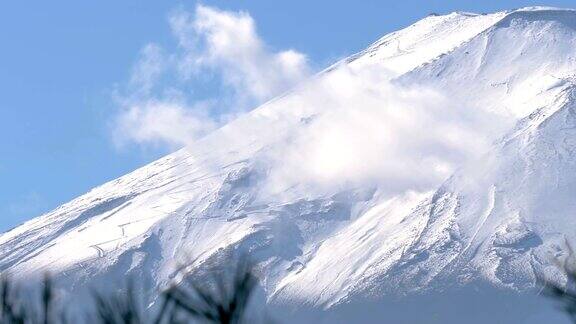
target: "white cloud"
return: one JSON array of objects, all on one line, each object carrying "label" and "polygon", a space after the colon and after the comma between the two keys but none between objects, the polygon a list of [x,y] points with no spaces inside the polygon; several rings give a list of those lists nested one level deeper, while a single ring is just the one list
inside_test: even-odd
[{"label": "white cloud", "polygon": [[127,139],[138,144],[165,146],[172,149],[178,148],[190,143],[214,129],[215,123],[210,117],[206,115],[206,110],[201,107],[190,108],[176,102],[158,101],[151,100],[151,101],[141,103],[126,107],[116,121],[115,136],[117,143],[121,145],[126,144]]},{"label": "white cloud", "polygon": [[270,51],[257,34],[255,23],[251,16],[245,12],[228,12],[200,5],[196,9],[195,15],[185,12],[178,12],[172,16],[170,20],[172,29],[179,41],[180,46],[185,50],[180,61],[180,72],[186,77],[191,77],[199,73],[209,71],[220,74],[224,83],[233,88],[238,96],[261,101],[286,90],[308,75],[306,56],[293,50],[282,51],[277,53]]},{"label": "white cloud", "polygon": [[[226,121],[289,89],[309,75],[306,56],[294,50],[274,52],[258,37],[254,20],[248,13],[223,11],[215,8],[199,5],[193,13],[181,10],[173,13],[169,19],[171,30],[177,42],[176,50],[169,52],[155,44],[149,44],[142,49],[139,60],[135,65],[125,93],[119,96],[121,111],[113,123],[116,142],[125,144],[131,142],[143,145],[167,145],[171,148],[187,145]],[[218,93],[209,99],[203,93]]]},{"label": "white cloud", "polygon": [[373,67],[352,69],[346,66],[340,67],[310,82],[292,97],[283,98],[309,111],[312,120],[289,139],[289,143],[277,147],[266,156],[271,168],[267,191],[278,192],[301,185],[322,191],[335,189],[380,184],[390,195],[411,190],[424,191],[433,189],[459,166],[486,151],[495,137],[505,129],[507,122],[505,118],[493,114],[480,107],[455,102],[438,91],[430,88],[401,86],[391,83],[386,72]]},{"label": "white cloud", "polygon": [[155,86],[167,67],[166,57],[164,56],[162,48],[154,44],[147,44],[141,51],[139,60],[134,66],[129,83],[130,89],[138,92],[132,95],[144,96],[149,95]]}]

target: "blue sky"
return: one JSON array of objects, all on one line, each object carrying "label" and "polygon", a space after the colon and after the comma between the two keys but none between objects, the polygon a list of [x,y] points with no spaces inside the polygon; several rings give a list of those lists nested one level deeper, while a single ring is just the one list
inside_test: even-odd
[{"label": "blue sky", "polygon": [[[191,1],[180,2],[127,0],[64,1],[14,1],[3,4],[0,13],[0,38],[4,42],[0,54],[0,230],[5,230],[71,199],[104,182],[122,175],[173,150],[182,143],[165,136],[163,128],[151,133],[131,132],[118,134],[119,127],[127,126],[141,128],[147,125],[140,117],[126,121],[126,109],[137,105],[165,103],[168,95],[170,105],[177,101],[174,113],[206,101],[210,105],[225,106],[236,100],[241,101],[244,110],[274,94],[301,78],[363,48],[384,34],[408,25],[432,12],[441,13],[456,11],[488,12],[532,5],[571,7],[574,1],[335,1],[205,1],[201,4],[212,11],[205,13],[207,18],[230,17],[242,22],[249,18],[255,23],[258,55],[274,58],[291,50],[297,68],[286,68],[291,76],[278,79],[274,88],[252,89],[248,96],[238,96],[245,85],[230,82],[226,57],[202,48],[181,49],[175,31],[178,16],[185,22],[195,22],[198,3]],[[181,75],[174,76],[175,62],[195,55],[212,59],[193,69],[209,69],[213,78],[200,78],[195,71],[191,80],[182,81]],[[225,118],[186,116],[203,125],[181,131],[206,132],[224,122]],[[153,67],[162,66],[160,76],[155,75],[149,83],[151,61]],[[212,109],[208,114],[234,117],[234,113]],[[250,74],[250,70],[237,70],[233,76]],[[207,36],[196,31],[193,37],[200,38]],[[173,99],[172,89],[176,89],[178,100]],[[306,62],[299,62],[300,55],[306,58]]]}]

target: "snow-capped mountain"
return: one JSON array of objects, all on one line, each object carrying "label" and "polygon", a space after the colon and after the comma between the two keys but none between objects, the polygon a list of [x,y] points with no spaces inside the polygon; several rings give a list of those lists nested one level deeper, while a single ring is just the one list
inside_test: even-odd
[{"label": "snow-capped mountain", "polygon": [[259,107],[187,147],[96,189],[0,236],[0,268],[22,278],[49,271],[74,286],[136,273],[161,285],[172,279],[181,264],[193,259],[192,267],[225,262],[228,253],[246,251],[258,264],[259,274],[269,302],[292,303],[328,307],[364,296],[409,292],[482,279],[496,286],[524,289],[532,286],[537,276],[563,279],[552,258],[567,257],[567,244],[576,239],[576,96],[576,11],[541,7],[488,14],[454,13],[441,16],[430,16],[402,30],[385,36],[363,51],[331,67],[290,92]]}]

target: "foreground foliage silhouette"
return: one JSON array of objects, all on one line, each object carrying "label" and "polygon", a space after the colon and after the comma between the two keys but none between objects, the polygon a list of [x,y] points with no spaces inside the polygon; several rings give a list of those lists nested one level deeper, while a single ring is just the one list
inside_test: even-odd
[{"label": "foreground foliage silhouette", "polygon": [[542,285],[544,295],[558,302],[562,311],[569,317],[572,322],[576,324],[576,255],[571,245],[567,244],[567,247],[569,252],[568,257],[561,262],[557,261],[557,266],[565,273],[567,280],[565,286],[555,281],[550,280],[543,278],[539,278]]},{"label": "foreground foliage silhouette", "polygon": [[56,304],[53,281],[46,275],[40,293],[25,292],[14,287],[9,278],[3,277],[0,286],[0,324],[26,324],[91,323],[114,324],[142,324],[213,323],[236,324],[245,322],[245,313],[258,281],[251,272],[252,268],[247,261],[239,261],[228,275],[224,273],[210,275],[208,280],[202,285],[190,276],[186,276],[179,284],[172,286],[158,294],[159,307],[148,307],[132,280],[122,292],[114,294],[98,292],[93,295],[93,305],[83,305],[85,314],[73,315],[71,311]]},{"label": "foreground foliage silhouette", "polygon": [[[134,282],[129,280],[125,288],[115,293],[93,292],[90,304],[81,304],[82,310],[74,312],[59,304],[54,288],[54,284],[50,276],[45,276],[40,289],[30,290],[20,289],[5,276],[0,279],[0,324],[49,324],[86,323],[119,324],[157,324],[214,323],[232,324],[253,323],[245,315],[258,282],[252,271],[252,265],[245,260],[239,260],[227,271],[212,271],[207,275],[198,277],[188,274],[177,284],[171,286],[156,295],[154,308],[145,299]],[[560,266],[568,278],[568,284],[562,285],[555,281],[540,280],[543,287],[544,295],[559,302],[562,310],[576,323],[576,260],[565,260]]]}]

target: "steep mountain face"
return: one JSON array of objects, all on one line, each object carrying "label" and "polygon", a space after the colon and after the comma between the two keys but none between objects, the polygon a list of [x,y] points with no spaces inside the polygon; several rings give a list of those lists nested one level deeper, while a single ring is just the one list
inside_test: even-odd
[{"label": "steep mountain face", "polygon": [[[294,90],[250,112],[190,146],[96,189],[0,236],[0,268],[22,279],[48,270],[74,287],[135,273],[161,285],[174,278],[183,263],[195,268],[226,263],[226,256],[241,250],[255,259],[269,302],[306,304],[327,307],[352,300],[356,297],[408,292],[479,280],[514,289],[530,288],[538,275],[564,280],[551,259],[567,257],[567,244],[575,239],[576,187],[576,92],[572,78],[576,72],[576,11],[550,8],[528,8],[486,15],[462,13],[428,17],[405,29],[386,36],[362,52],[330,68]],[[402,105],[425,107],[414,112],[425,116],[420,129],[398,127],[400,141],[369,142],[410,148],[382,151],[374,147],[376,165],[393,165],[356,179],[333,168],[346,159],[372,168],[371,159],[353,160],[354,150],[341,154],[347,147],[356,145],[354,132],[310,149],[309,142],[330,128],[318,127],[333,121],[355,124],[356,115],[382,109],[384,121],[398,116],[388,101],[392,90]],[[456,123],[472,129],[472,140],[460,136],[469,133],[444,122],[457,119]],[[393,163],[398,155],[402,169]],[[385,125],[375,133],[388,131]],[[422,141],[430,137],[444,140]]]}]

